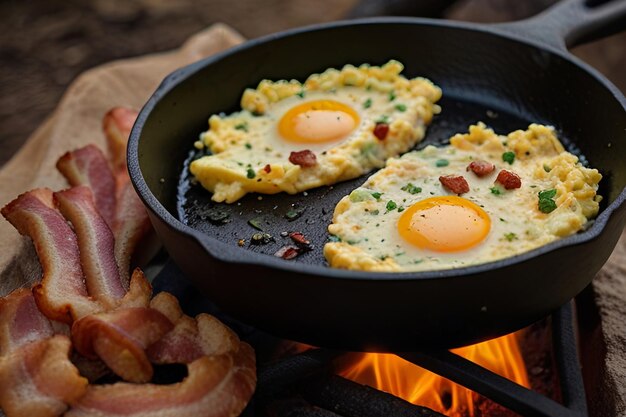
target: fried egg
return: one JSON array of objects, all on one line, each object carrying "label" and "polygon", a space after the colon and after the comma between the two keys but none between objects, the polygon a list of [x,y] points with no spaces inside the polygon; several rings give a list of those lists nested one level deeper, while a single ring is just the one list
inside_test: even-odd
[{"label": "fried egg", "polygon": [[229,115],[212,115],[209,120],[209,130],[202,133],[194,147],[207,150],[210,154],[191,161],[190,171],[203,187],[212,192],[213,201],[232,203],[250,192],[269,194],[284,192],[292,194],[309,189],[357,177],[375,168],[381,168],[387,159],[407,151],[424,137],[426,126],[440,109],[435,103],[441,96],[441,90],[424,78],[407,79],[400,74],[404,66],[396,61],[390,61],[381,67],[364,65],[357,67],[348,64],[340,70],[329,69],[322,73],[311,75],[303,84],[297,81],[262,81],[256,89],[247,89],[242,97],[241,103],[243,110]]},{"label": "fried egg", "polygon": [[582,166],[575,155],[565,151],[551,127],[533,124],[525,131],[516,131],[501,137],[481,123],[470,127],[469,133],[456,135],[450,139],[450,145],[442,147],[429,146],[388,161],[386,167],[371,176],[366,182],[337,204],[329,230],[332,240],[324,246],[324,254],[331,267],[359,270],[386,271],[416,271],[455,268],[489,262],[525,252],[581,230],[598,213],[600,197],[596,194],[601,175],[597,170]]}]

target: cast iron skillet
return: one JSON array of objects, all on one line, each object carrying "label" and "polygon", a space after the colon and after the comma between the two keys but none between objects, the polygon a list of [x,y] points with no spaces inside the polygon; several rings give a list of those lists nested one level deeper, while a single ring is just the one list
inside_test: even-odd
[{"label": "cast iron skillet", "polygon": [[[414,18],[379,18],[331,23],[288,31],[254,40],[174,72],[166,78],[142,110],[130,137],[128,156],[131,177],[170,256],[204,294],[233,316],[278,336],[322,346],[356,350],[412,350],[431,346],[453,347],[482,341],[523,327],[555,310],[583,289],[605,262],[621,234],[626,218],[626,99],[608,80],[566,51],[568,46],[619,30],[626,22],[626,1],[612,2],[589,10],[580,0],[567,0],[531,20],[503,25],[484,25]],[[405,63],[405,76],[425,75],[444,89],[443,112],[435,120],[422,144],[444,142],[452,133],[466,131],[469,124],[482,120],[503,134],[534,122],[555,125],[570,150],[583,155],[604,174],[600,191],[605,199],[598,218],[588,230],[519,256],[487,264],[445,271],[410,273],[373,273],[332,269],[325,265],[320,251],[328,237],[326,229],[337,201],[364,181],[365,177],[296,195],[248,196],[233,206],[211,204],[209,193],[189,183],[185,165],[198,134],[206,128],[209,114],[238,110],[240,96],[245,87],[254,87],[262,79],[305,79],[308,74],[350,63],[382,64],[392,57]],[[316,249],[290,262],[270,255],[290,240],[279,233],[284,231],[302,231],[314,242]],[[257,231],[247,223],[255,218],[277,241],[264,246],[249,246],[250,236]],[[292,222],[284,216],[292,206],[305,212]],[[221,210],[225,210],[229,223],[218,226]],[[237,245],[241,238],[247,239],[243,248]]]}]

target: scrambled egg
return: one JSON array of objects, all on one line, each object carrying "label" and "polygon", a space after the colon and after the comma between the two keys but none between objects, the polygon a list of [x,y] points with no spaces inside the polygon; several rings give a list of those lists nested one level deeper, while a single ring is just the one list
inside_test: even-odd
[{"label": "scrambled egg", "polygon": [[501,137],[481,123],[470,127],[469,133],[452,136],[449,146],[438,148],[431,146],[388,161],[386,167],[370,177],[363,185],[341,200],[336,207],[332,224],[328,227],[332,241],[325,245],[324,253],[331,267],[359,270],[386,271],[412,271],[454,268],[493,261],[525,252],[581,230],[598,211],[601,198],[596,193],[601,176],[597,170],[583,167],[576,156],[565,151],[551,127],[533,124],[525,131],[520,130]]},{"label": "scrambled egg", "polygon": [[435,103],[441,96],[441,90],[425,78],[408,79],[401,75],[402,64],[393,60],[382,66],[362,65],[358,67],[347,65],[340,70],[329,69],[320,74],[311,75],[303,84],[295,80],[262,81],[256,89],[246,89],[241,100],[242,111],[229,115],[212,115],[209,120],[209,130],[203,133],[195,144],[197,149],[206,148],[211,154],[195,160],[190,164],[190,171],[204,188],[212,192],[213,201],[232,203],[250,192],[273,194],[283,191],[292,194],[305,190],[357,177],[375,168],[381,168],[388,158],[406,152],[424,137],[426,126],[440,109]]}]

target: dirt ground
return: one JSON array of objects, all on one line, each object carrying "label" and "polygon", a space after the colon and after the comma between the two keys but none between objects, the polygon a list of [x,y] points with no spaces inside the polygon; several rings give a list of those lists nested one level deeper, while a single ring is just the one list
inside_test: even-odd
[{"label": "dirt ground", "polygon": [[[428,14],[437,0],[373,0],[362,2],[356,0],[148,0],[0,0],[0,119],[0,165],[5,162],[53,109],[68,85],[79,73],[89,68],[111,60],[171,49],[179,45],[189,36],[215,22],[225,22],[249,38],[293,27],[343,18],[359,3],[362,11],[395,14]],[[465,0],[442,13],[444,17],[476,21],[500,21],[527,16],[553,2],[553,0],[535,0],[520,3],[513,0]],[[623,70],[626,66],[626,37],[623,35],[576,50],[582,56],[611,77],[626,92],[626,76]]]}]

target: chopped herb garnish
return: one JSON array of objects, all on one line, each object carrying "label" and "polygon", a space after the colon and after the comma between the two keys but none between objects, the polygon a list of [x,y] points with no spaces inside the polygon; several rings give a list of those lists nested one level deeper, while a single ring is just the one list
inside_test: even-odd
[{"label": "chopped herb garnish", "polygon": [[406,209],[402,206],[398,207],[398,212],[402,212]]},{"label": "chopped herb garnish", "polygon": [[551,167],[547,166],[549,165],[544,164],[543,167],[543,168],[545,172],[549,172],[551,171]]},{"label": "chopped herb garnish", "polygon": [[272,241],[274,241],[273,237],[270,234],[266,233],[256,233],[252,235],[251,239],[251,243],[257,245],[262,245],[267,244]]},{"label": "chopped herb garnish", "polygon": [[301,216],[304,212],[306,208],[291,208],[286,212],[285,216],[288,220],[292,221],[296,219]]},{"label": "chopped herb garnish", "polygon": [[542,199],[551,199],[555,197],[557,193],[556,189],[548,189],[550,190],[545,190],[538,193],[539,198]]},{"label": "chopped herb garnish", "polygon": [[375,122],[377,124],[383,123],[388,124],[389,122],[389,116],[385,115],[381,115]]},{"label": "chopped herb garnish", "polygon": [[373,210],[369,213],[372,215],[377,215],[379,214],[379,210],[377,209]]},{"label": "chopped herb garnish", "polygon": [[517,235],[515,233],[509,232],[511,233],[506,233],[505,232],[504,237],[507,241],[512,242],[512,241],[517,239]]},{"label": "chopped herb garnish", "polygon": [[556,189],[551,189],[547,190],[541,191],[538,194],[538,208],[541,212],[545,213],[549,213],[553,211],[557,208],[556,202],[553,199],[556,195],[557,192]]},{"label": "chopped herb garnish", "polygon": [[249,143],[245,143],[246,150],[247,149],[252,149],[252,145]]},{"label": "chopped herb garnish", "polygon": [[445,159],[440,159],[436,161],[435,164],[438,167],[445,167],[449,165],[449,161]]},{"label": "chopped herb garnish", "polygon": [[297,94],[296,92],[296,96],[301,97],[299,98],[304,98],[305,96],[305,92],[304,90],[300,90]]},{"label": "chopped herb garnish", "polygon": [[262,223],[262,219],[258,218],[255,218],[248,221],[248,224],[258,230],[263,231]]},{"label": "chopped herb garnish", "polygon": [[256,177],[256,174],[253,168],[249,167],[248,166],[246,175],[248,179],[252,179]]},{"label": "chopped herb garnish", "polygon": [[394,90],[390,91],[388,97],[390,102],[391,101],[392,101],[396,99],[396,95]]},{"label": "chopped herb garnish", "polygon": [[500,195],[502,194],[502,190],[498,187],[495,186],[490,188],[491,193],[495,195]]},{"label": "chopped herb garnish", "polygon": [[397,208],[397,204],[392,200],[389,200],[386,205],[386,207],[387,211],[391,211]]},{"label": "chopped herb garnish", "polygon": [[405,112],[407,108],[405,104],[400,104],[402,103],[395,105],[395,109],[401,112]]},{"label": "chopped herb garnish", "polygon": [[405,191],[411,194],[417,194],[422,192],[422,188],[418,187],[417,187],[411,183],[408,183],[408,184],[402,187],[401,190],[404,191]]},{"label": "chopped herb garnish", "polygon": [[502,160],[512,165],[515,159],[515,153],[511,151],[507,151],[509,152],[504,152],[502,155]]},{"label": "chopped herb garnish", "polygon": [[230,215],[230,209],[222,206],[214,206],[201,210],[197,215],[203,220],[207,220],[211,223],[217,225],[225,224],[231,222]]},{"label": "chopped herb garnish", "polygon": [[371,98],[367,98],[363,104],[363,108],[365,108],[366,109],[371,107],[372,103],[372,102]]},{"label": "chopped herb garnish", "polygon": [[350,193],[349,198],[351,202],[360,202],[365,201],[371,199],[371,193],[368,191],[363,189],[357,188]]},{"label": "chopped herb garnish", "polygon": [[374,192],[370,194],[372,195],[371,196],[375,198],[377,200],[379,200],[382,194],[383,193],[378,192]]},{"label": "chopped herb garnish", "polygon": [[243,122],[236,125],[235,124],[235,129],[237,130],[241,130],[245,132],[248,132],[248,126],[247,122]]}]

